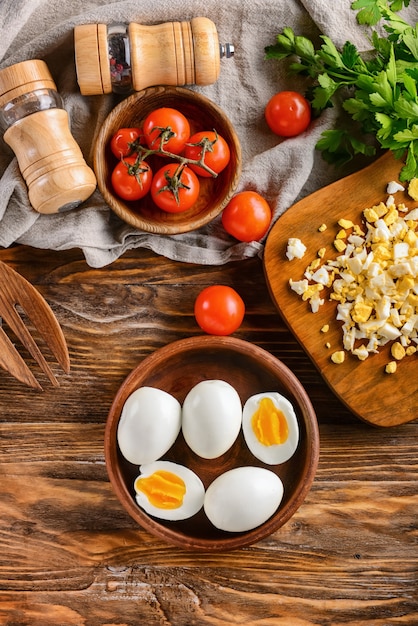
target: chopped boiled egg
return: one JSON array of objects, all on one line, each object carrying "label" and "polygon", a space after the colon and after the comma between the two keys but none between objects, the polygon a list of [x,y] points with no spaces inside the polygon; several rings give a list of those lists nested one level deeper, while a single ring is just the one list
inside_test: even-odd
[{"label": "chopped boiled egg", "polygon": [[[403,205],[396,206],[391,197],[387,203],[382,202],[375,206],[363,209],[363,224],[360,226],[347,219],[338,220],[339,229],[333,243],[339,254],[335,260],[327,260],[319,254],[305,271],[303,280],[297,281],[290,278],[289,287],[310,304],[312,312],[317,312],[325,300],[324,289],[329,288],[329,299],[337,302],[336,319],[342,321],[343,343],[344,350],[363,360],[389,342],[393,342],[391,349],[392,361],[386,368],[387,373],[395,373],[397,361],[417,353],[418,337],[418,209],[409,210]],[[344,351],[336,351],[330,357],[335,364],[344,362]],[[392,184],[391,189],[393,193],[400,190]]]},{"label": "chopped boiled egg", "polygon": [[331,359],[334,363],[339,364],[343,363],[345,359],[345,355],[344,351],[336,351],[331,355]]},{"label": "chopped boiled egg", "polygon": [[404,191],[404,186],[399,183],[400,182],[394,181],[390,181],[387,186],[386,190],[389,195],[393,194],[399,191]]},{"label": "chopped boiled egg", "polygon": [[396,372],[397,368],[397,363],[394,361],[390,361],[385,367],[385,372],[389,374],[392,374]]},{"label": "chopped boiled egg", "polygon": [[289,238],[287,245],[286,255],[289,260],[293,260],[295,258],[302,258],[306,251],[306,247],[299,238]]},{"label": "chopped boiled egg", "polygon": [[413,178],[410,182],[408,188],[408,193],[414,200],[418,200],[418,178]]}]

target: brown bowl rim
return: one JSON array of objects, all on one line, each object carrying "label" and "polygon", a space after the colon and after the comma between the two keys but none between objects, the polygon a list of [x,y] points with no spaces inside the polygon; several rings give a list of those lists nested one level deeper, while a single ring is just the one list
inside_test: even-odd
[{"label": "brown bowl rim", "polygon": [[[225,112],[214,102],[203,94],[184,87],[165,85],[157,85],[134,93],[117,104],[110,112],[105,119],[94,142],[93,161],[93,168],[96,176],[98,188],[106,202],[117,216],[125,222],[137,229],[154,234],[171,235],[184,233],[196,230],[208,224],[220,214],[229,202],[237,189],[242,171],[242,151],[239,138],[231,122]],[[170,101],[174,98],[182,98],[191,103],[201,107],[216,117],[221,117],[228,130],[229,144],[234,165],[234,171],[222,200],[211,209],[193,217],[191,221],[187,221],[187,211],[182,214],[165,214],[163,224],[157,221],[151,222],[143,218],[140,213],[134,213],[122,199],[118,199],[109,189],[106,183],[105,161],[106,157],[105,149],[110,140],[112,127],[115,119],[124,108],[156,96],[162,99]],[[168,106],[163,101],[161,106]]]}]

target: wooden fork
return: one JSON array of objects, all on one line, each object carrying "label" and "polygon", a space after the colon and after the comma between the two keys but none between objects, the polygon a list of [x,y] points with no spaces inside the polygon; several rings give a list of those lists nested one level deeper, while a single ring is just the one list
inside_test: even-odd
[{"label": "wooden fork", "polygon": [[[0,260],[0,317],[22,343],[39,365],[54,386],[59,386],[58,381],[18,311],[17,306],[21,308],[51,351],[66,374],[70,371],[70,363],[67,345],[61,328],[52,310],[40,293],[22,276]],[[0,366],[10,373],[21,382],[35,389],[42,390],[41,386],[0,324]]]}]

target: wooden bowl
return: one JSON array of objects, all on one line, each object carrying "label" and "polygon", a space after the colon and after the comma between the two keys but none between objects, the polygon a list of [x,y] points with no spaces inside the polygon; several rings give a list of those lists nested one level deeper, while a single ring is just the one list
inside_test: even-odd
[{"label": "wooden bowl", "polygon": [[[94,168],[99,188],[106,202],[120,218],[137,229],[158,234],[177,234],[198,229],[214,219],[226,206],[236,190],[241,172],[241,149],[239,140],[230,122],[223,111],[206,97],[187,88],[164,86],[156,86],[136,93],[119,103],[107,117],[96,140],[94,151]],[[215,178],[200,178],[200,192],[199,199],[191,209],[180,213],[166,213],[156,206],[149,195],[139,201],[131,202],[120,199],[113,191],[110,180],[111,174],[117,162],[110,149],[109,144],[113,135],[119,128],[133,126],[138,127],[149,112],[160,107],[171,107],[179,110],[188,118],[192,133],[204,130],[216,130],[227,142],[230,148],[231,156],[228,166]]]},{"label": "wooden bowl", "polygon": [[[280,361],[268,352],[253,344],[236,338],[205,335],[176,341],[152,353],[131,372],[118,391],[109,412],[105,432],[105,458],[110,481],[120,502],[133,519],[154,535],[182,548],[209,551],[225,551],[251,544],[264,538],[286,523],[302,503],[310,489],[316,471],[319,455],[319,437],[316,416],[306,392],[292,372]],[[234,386],[243,403],[252,395],[265,391],[279,391],[293,403],[299,424],[300,438],[296,452],[288,461],[279,465],[265,465],[254,457],[248,449],[241,432],[231,449],[217,459],[205,460],[191,451],[180,434],[174,444],[163,458],[187,466],[200,476],[205,488],[220,474],[235,467],[246,465],[265,467],[278,474],[284,485],[284,498],[275,514],[262,525],[247,532],[231,533],[215,529],[202,510],[191,518],[183,521],[169,522],[153,518],[139,508],[135,500],[133,483],[139,472],[137,467],[124,459],[117,444],[117,428],[124,403],[132,392],[142,386],[156,387],[171,393],[181,404],[190,389],[199,382],[208,379],[222,379]]]}]

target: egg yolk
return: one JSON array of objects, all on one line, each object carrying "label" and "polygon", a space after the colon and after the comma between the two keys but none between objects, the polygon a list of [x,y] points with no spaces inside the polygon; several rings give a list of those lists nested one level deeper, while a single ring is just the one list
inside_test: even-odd
[{"label": "egg yolk", "polygon": [[156,507],[162,509],[174,509],[178,508],[182,505],[184,496],[186,492],[186,486],[184,481],[180,477],[173,473],[165,470],[159,470],[146,477],[138,477],[135,482],[134,487],[137,492],[141,492],[145,494],[151,504]]},{"label": "egg yolk", "polygon": [[288,424],[284,413],[276,407],[271,398],[266,397],[261,399],[257,410],[253,415],[251,420],[252,428],[257,438],[261,444],[268,446],[282,444],[288,439]]}]

